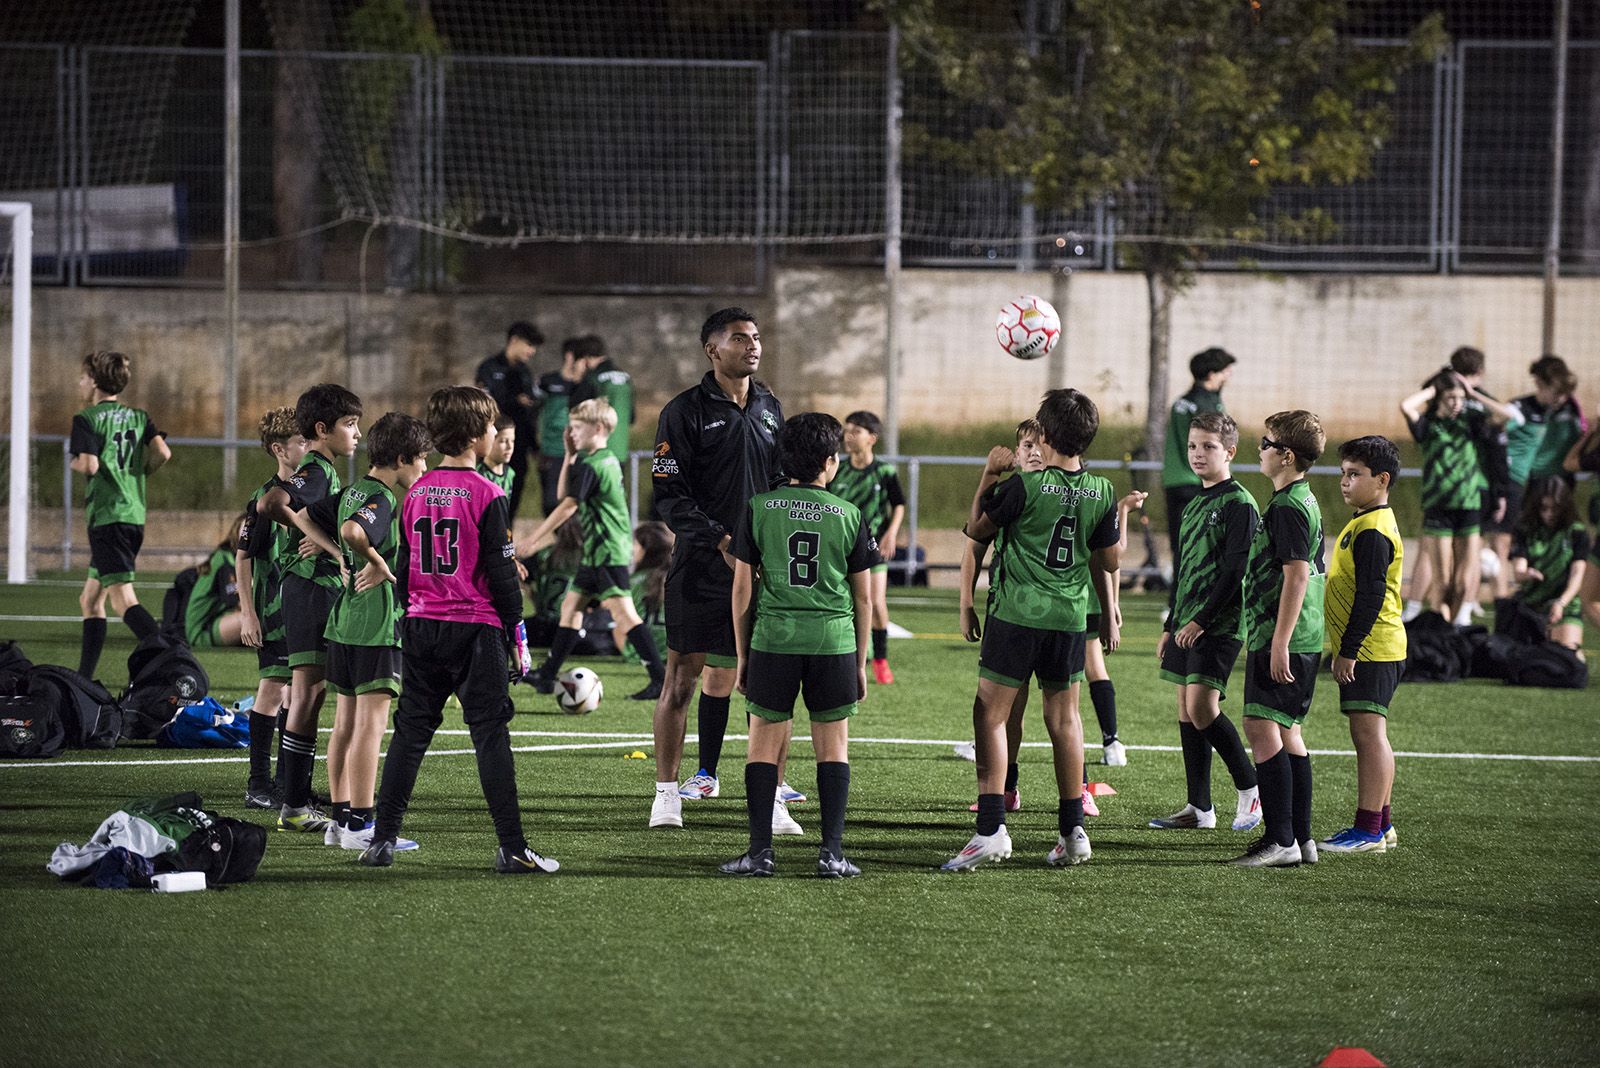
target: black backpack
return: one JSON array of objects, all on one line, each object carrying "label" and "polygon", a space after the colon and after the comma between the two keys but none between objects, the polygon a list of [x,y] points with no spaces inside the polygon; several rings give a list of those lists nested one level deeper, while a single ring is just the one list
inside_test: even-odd
[{"label": "black backpack", "polygon": [[52,690],[36,694],[27,693],[0,697],[0,758],[49,758],[59,754],[65,742],[66,732],[59,712],[57,695]]},{"label": "black backpack", "polygon": [[179,846],[177,860],[179,870],[204,872],[208,887],[247,882],[253,879],[266,850],[267,832],[258,824],[206,812],[212,822],[185,837]]},{"label": "black backpack", "polygon": [[1508,667],[1506,682],[1511,685],[1536,687],[1582,689],[1588,685],[1588,665],[1571,649],[1552,641],[1543,641],[1525,649]]},{"label": "black backpack", "polygon": [[164,627],[175,627],[180,630],[184,627],[188,603],[199,576],[198,567],[191,566],[179,572],[175,577],[173,585],[164,592],[161,622]]},{"label": "black backpack", "polygon": [[0,641],[0,696],[12,696],[26,691],[25,677],[34,666],[23,652],[19,644],[13,640]]},{"label": "black backpack", "polygon": [[56,704],[65,732],[65,745],[70,748],[113,749],[120,739],[122,730],[122,712],[115,698],[97,681],[88,679],[71,669],[55,665],[37,665],[26,676],[30,694],[43,697],[46,690],[54,690]]},{"label": "black backpack", "polygon": [[209,692],[209,677],[177,630],[165,626],[159,631],[144,638],[128,657],[129,682],[120,702],[123,712],[122,737],[138,740],[153,738],[175,715],[178,707],[204,698]]},{"label": "black backpack", "polygon": [[1407,682],[1452,682],[1461,679],[1470,671],[1472,664],[1472,650],[1468,638],[1436,612],[1424,611],[1406,624],[1408,652],[1404,675]]}]

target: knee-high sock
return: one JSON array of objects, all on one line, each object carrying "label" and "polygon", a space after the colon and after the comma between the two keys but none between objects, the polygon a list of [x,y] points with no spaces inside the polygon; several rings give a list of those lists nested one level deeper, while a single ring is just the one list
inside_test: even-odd
[{"label": "knee-high sock", "polygon": [[822,827],[822,850],[835,856],[842,856],[842,837],[848,800],[850,777],[850,765],[846,762],[819,762],[816,766],[818,781]]},{"label": "knee-high sock", "polygon": [[1300,842],[1311,840],[1312,788],[1312,763],[1309,755],[1299,756],[1291,754],[1288,758],[1292,775],[1292,825],[1295,839]]},{"label": "knee-high sock", "polygon": [[886,660],[888,647],[888,632],[886,628],[882,629],[873,628],[871,632],[872,652],[872,659]]},{"label": "knee-high sock", "polygon": [[1117,714],[1115,686],[1112,680],[1106,679],[1089,683],[1090,697],[1103,738],[1103,745],[1117,739]]},{"label": "knee-high sock", "polygon": [[1287,751],[1281,750],[1272,757],[1255,765],[1260,791],[1261,810],[1267,839],[1279,845],[1285,846],[1294,844],[1292,813],[1292,772]]},{"label": "knee-high sock", "polygon": [[706,774],[716,778],[728,722],[731,697],[727,696],[716,697],[701,693],[697,709],[700,768]]},{"label": "knee-high sock", "polygon": [[1212,749],[1199,729],[1190,723],[1179,721],[1180,737],[1184,763],[1188,803],[1202,812],[1211,808],[1210,776]]},{"label": "knee-high sock", "polygon": [[279,763],[284,775],[284,805],[293,808],[305,807],[309,802],[311,781],[316,749],[316,737],[285,729],[282,735]]},{"label": "knee-high sock", "polygon": [[1223,760],[1237,789],[1244,790],[1257,785],[1255,772],[1236,729],[1226,715],[1222,713],[1201,733]]},{"label": "knee-high sock", "polygon": [[86,678],[92,678],[102,652],[108,624],[104,617],[84,618],[78,673]]},{"label": "knee-high sock", "polygon": [[646,667],[652,681],[660,680],[664,674],[664,668],[652,633],[648,624],[640,623],[630,630],[626,636],[627,641],[635,650]]},{"label": "knee-high sock", "polygon": [[746,764],[744,772],[749,833],[749,852],[753,855],[772,847],[772,819],[778,781],[778,768],[776,764],[752,762]]},{"label": "knee-high sock", "polygon": [[159,624],[142,605],[136,604],[131,606],[123,615],[123,620],[133,631],[136,637],[141,640],[159,630]]},{"label": "knee-high sock", "polygon": [[579,638],[579,631],[573,628],[559,627],[556,632],[547,658],[541,668],[552,675],[558,671],[575,646]]}]

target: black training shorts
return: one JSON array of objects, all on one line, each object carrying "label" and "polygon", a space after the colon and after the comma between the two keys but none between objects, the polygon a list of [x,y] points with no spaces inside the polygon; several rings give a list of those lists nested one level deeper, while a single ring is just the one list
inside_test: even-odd
[{"label": "black training shorts", "polygon": [[1373,662],[1356,661],[1353,682],[1347,685],[1340,684],[1340,710],[1345,713],[1360,712],[1375,713],[1387,717],[1389,708],[1404,671],[1404,661]]},{"label": "black training shorts", "polygon": [[861,695],[859,687],[859,661],[855,652],[832,655],[785,654],[751,650],[747,670],[748,712],[765,720],[779,722],[793,719],[795,699],[802,694],[811,721],[834,721],[854,715]]},{"label": "black training shorts", "polygon": [[282,579],[282,611],[286,633],[286,640],[290,668],[311,665],[319,666],[325,663],[327,643],[324,633],[338,591],[290,573]]},{"label": "black training shorts", "polygon": [[1289,667],[1295,681],[1285,684],[1278,684],[1271,675],[1271,645],[1247,653],[1245,668],[1244,716],[1270,720],[1287,729],[1303,722],[1311,706],[1320,659],[1319,652],[1289,653]]},{"label": "black training shorts", "polygon": [[984,623],[979,664],[979,676],[1007,687],[1019,688],[1036,675],[1043,690],[1062,691],[1084,678],[1085,633],[1026,627],[998,619],[991,615]]},{"label": "black training shorts", "polygon": [[736,662],[731,603],[733,575],[720,551],[691,550],[673,555],[665,586],[664,607],[668,649],[684,654],[705,653],[709,666],[732,667]]},{"label": "black training shorts", "polygon": [[135,578],[136,558],[142,546],[144,526],[133,524],[114,523],[89,528],[88,535],[90,550],[90,577],[96,579],[103,587],[132,582]]},{"label": "black training shorts", "polygon": [[1231,637],[1216,636],[1206,633],[1191,647],[1186,650],[1178,645],[1173,635],[1169,635],[1160,665],[1160,678],[1180,685],[1203,685],[1215,690],[1226,699],[1228,677],[1242,647],[1242,641]]},{"label": "black training shorts", "polygon": [[401,649],[395,646],[371,646],[349,645],[331,640],[328,644],[325,677],[328,689],[336,694],[355,696],[373,692],[385,692],[396,696],[401,692],[402,668]]}]

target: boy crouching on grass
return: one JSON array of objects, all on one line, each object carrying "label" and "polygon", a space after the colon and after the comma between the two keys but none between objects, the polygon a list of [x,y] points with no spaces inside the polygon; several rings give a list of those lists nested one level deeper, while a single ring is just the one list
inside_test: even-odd
[{"label": "boy crouching on grass", "polygon": [[[343,760],[337,776],[345,796],[333,798],[337,823],[328,843],[363,851],[373,842],[373,816],[378,758],[392,700],[400,693],[402,672],[399,627],[406,599],[396,571],[402,542],[399,498],[425,471],[431,440],[424,423],[412,416],[391,412],[379,419],[367,433],[370,472],[338,496],[336,523],[345,581],[328,619],[326,685],[336,696],[336,717],[329,749],[330,764],[337,753]],[[415,848],[417,843],[397,838],[396,850]]]},{"label": "boy crouching on grass", "polygon": [[795,702],[802,694],[810,716],[823,828],[816,873],[825,879],[859,876],[859,869],[843,855],[842,840],[849,788],[848,721],[865,695],[871,616],[870,570],[879,560],[878,550],[858,508],[822,488],[836,475],[843,428],[826,413],[805,413],[786,420],[776,443],[789,486],[756,494],[741,517],[730,549],[736,560],[732,594],[737,663],[736,688],[749,699],[750,733],[745,778],[749,831],[749,851],[719,868],[726,875],[762,877],[774,875],[773,804],[779,785],[779,767],[790,738]]},{"label": "boy crouching on grass", "polygon": [[1299,409],[1268,416],[1260,443],[1260,470],[1274,485],[1250,550],[1244,593],[1247,636],[1244,725],[1254,758],[1265,834],[1232,863],[1248,867],[1288,867],[1316,861],[1316,848],[1310,832],[1311,798],[1311,763],[1300,729],[1310,707],[1324,638],[1323,614],[1325,579],[1322,516],[1305,474],[1322,453],[1327,439],[1316,415]]},{"label": "boy crouching on grass", "polygon": [[1397,448],[1383,436],[1366,436],[1346,442],[1340,448],[1341,469],[1340,486],[1344,501],[1357,510],[1339,536],[1331,555],[1326,586],[1326,618],[1328,634],[1334,651],[1333,674],[1340,690],[1340,709],[1347,717],[1357,757],[1358,795],[1355,824],[1321,843],[1321,850],[1338,853],[1384,852],[1397,844],[1390,813],[1395,759],[1385,730],[1388,711],[1404,669],[1408,649],[1400,595],[1403,554],[1402,539],[1387,497],[1400,466]]},{"label": "boy crouching on grass", "polygon": [[1090,582],[1094,584],[1103,606],[1098,637],[1110,652],[1119,642],[1116,589],[1112,577],[1120,565],[1116,502],[1111,482],[1084,469],[1081,459],[1098,431],[1098,410],[1090,398],[1072,388],[1048,391],[1036,416],[1042,430],[1042,471],[1024,471],[997,485],[969,518],[966,536],[984,544],[1003,534],[982,637],[977,694],[973,712],[979,796],[975,836],[941,868],[955,873],[1009,857],[1013,848],[1005,825],[1004,780],[1007,761],[1006,724],[1020,689],[1032,675],[1039,679],[1058,788],[1058,841],[1045,858],[1050,865],[1079,864],[1091,858],[1090,842],[1083,828],[1083,737],[1078,711],[1079,683],[1083,676]]}]

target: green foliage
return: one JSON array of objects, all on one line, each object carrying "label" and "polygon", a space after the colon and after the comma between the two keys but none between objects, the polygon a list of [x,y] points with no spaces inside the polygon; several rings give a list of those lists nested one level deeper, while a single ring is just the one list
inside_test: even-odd
[{"label": "green foliage", "polygon": [[377,178],[389,174],[393,135],[402,109],[409,103],[415,56],[436,57],[443,55],[446,46],[428,12],[409,0],[364,0],[348,17],[347,36],[353,51],[396,55],[394,61],[369,59],[347,60],[343,77],[346,84],[347,131],[358,143],[367,172]]}]

